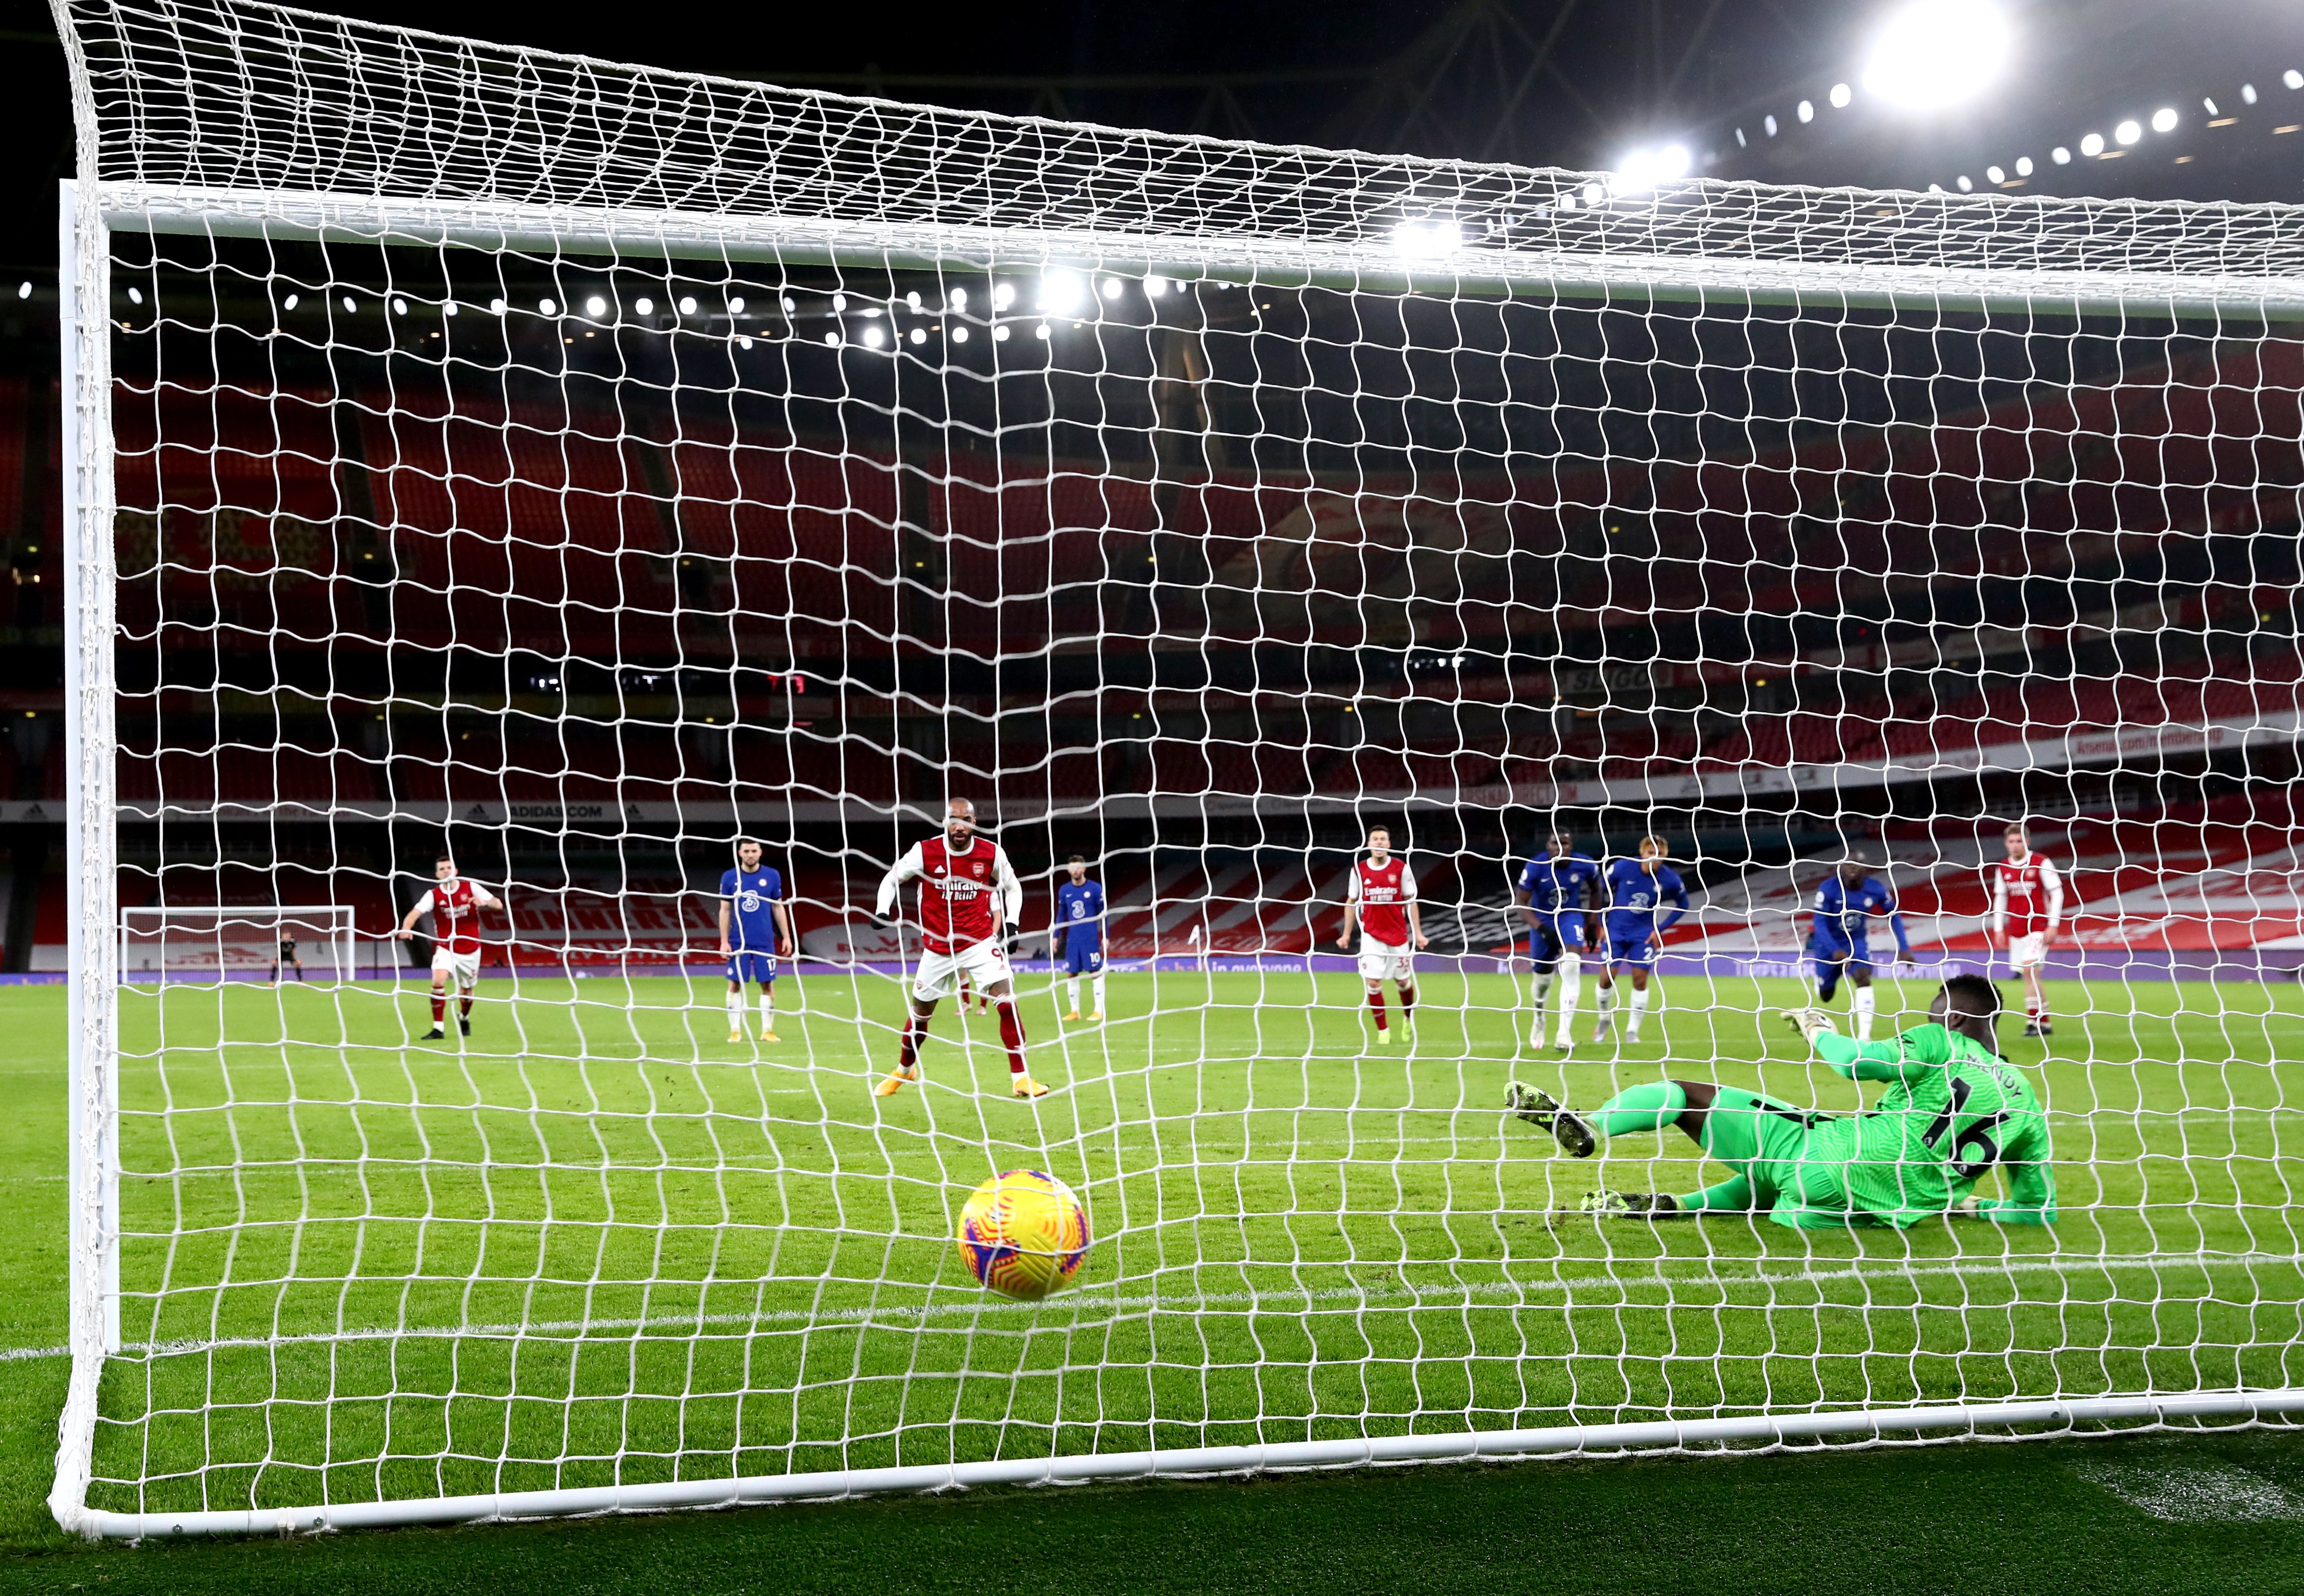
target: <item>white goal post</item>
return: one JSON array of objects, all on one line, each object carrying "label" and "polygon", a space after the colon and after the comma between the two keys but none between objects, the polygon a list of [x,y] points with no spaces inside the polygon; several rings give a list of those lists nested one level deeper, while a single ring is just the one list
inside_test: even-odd
[{"label": "white goal post", "polygon": [[[121,882],[215,868],[227,846],[167,829],[252,823],[324,840],[312,866],[422,885],[435,836],[570,878],[641,842],[692,871],[709,897],[738,832],[819,827],[816,875],[872,880],[941,808],[911,776],[911,724],[934,722],[953,788],[1005,796],[1004,825],[1141,822],[1126,850],[1156,907],[1165,846],[1197,852],[1191,881],[1217,880],[1220,849],[1249,857],[1248,899],[1277,878],[1262,852],[1302,861],[1272,926],[1307,925],[1360,826],[1478,815],[1504,841],[1451,841],[1491,895],[1543,826],[1748,830],[1766,803],[1895,833],[1890,793],[2082,764],[1970,737],[1825,756],[1749,747],[1703,768],[1651,739],[1640,767],[1564,756],[1476,782],[1364,725],[1416,698],[1412,671],[1495,649],[1506,708],[1529,707],[1547,737],[1619,689],[1609,671],[1662,646],[1580,660],[1596,689],[1571,686],[1566,652],[1537,666],[1466,621],[1460,635],[1426,624],[1545,577],[1606,648],[1637,628],[1610,605],[1627,566],[1654,572],[1729,524],[1826,522],[1853,548],[1855,511],[1806,483],[1789,509],[1751,482],[1808,472],[1889,495],[2001,486],[1974,460],[1995,423],[1870,420],[1838,466],[1760,463],[1758,401],[1724,430],[1744,430],[1750,498],[1681,514],[1657,479],[1699,482],[1709,456],[1707,376],[1842,376],[1794,326],[1909,332],[1931,379],[2007,327],[2041,345],[2227,340],[2253,359],[2304,327],[2304,232],[2294,208],[1816,190],[1692,181],[1610,193],[1605,175],[1265,147],[843,98],[440,38],[237,1],[54,0],[72,72],[82,181],[63,190],[71,886],[72,1369],[51,1509],[65,1529],[96,1537],[279,1532],[738,1503],[980,1483],[2063,1431],[2304,1412],[2304,1389],[2278,1375],[2297,1346],[2304,1243],[2251,1182],[2293,1153],[2278,1050],[2237,1086],[2180,1067],[2164,1087],[2228,1143],[2223,1231],[2164,1190],[2105,1194],[2176,1111],[2090,1059],[2057,1084],[2076,1181],[2064,1232],[2020,1247],[1995,1226],[1937,1255],[1748,1225],[1718,1245],[1553,1235],[1549,1190],[1506,1178],[1537,1151],[1495,1127],[1501,1064],[1444,1101],[1327,1058],[1352,1085],[1323,1100],[1315,1031],[1211,1068],[1208,1012],[1261,1040],[1315,1001],[1278,972],[1210,997],[1216,933],[1194,951],[1185,1018],[1162,1014],[1092,1059],[1063,1033],[1074,1080],[1063,1129],[1012,1103],[919,1090],[924,1123],[887,1135],[868,1076],[894,1057],[897,975],[828,967],[809,991],[804,1052],[707,1070],[720,975],[661,1001],[599,979],[489,984],[471,1047],[412,1053],[400,1010],[360,993],[296,1034],[235,1033],[234,995],[132,991],[175,938],[249,970],[268,936],[309,926],[336,975],[354,973],[352,908],[122,909]],[[1134,658],[1334,647],[1316,606],[1397,608],[1347,654],[1357,686],[1283,683],[1294,731],[1233,735],[1207,712],[1193,774],[1097,763],[1092,792],[1061,786],[1065,736],[1005,741],[995,668],[1063,656],[1057,638],[975,652],[959,578],[919,575],[976,535],[946,500],[991,483],[991,522],[1012,433],[1074,426],[1102,536],[1147,502],[1119,572],[1107,542],[1011,580],[1053,614],[1076,588],[1091,602],[1078,736],[1122,740],[1130,717],[1173,713]],[[661,608],[682,650],[743,617],[782,640],[817,620],[801,579],[831,570],[888,602],[851,616],[834,709],[816,726],[787,709],[778,791],[741,793],[736,686],[644,711],[623,632],[582,633],[611,591],[626,610]],[[331,389],[298,441],[199,434],[169,406],[233,388],[222,371],[242,342],[302,358],[434,361],[476,321],[502,329],[481,469],[448,440],[465,380],[419,402]],[[1058,1168],[1087,1193],[1097,1239],[1084,1288],[1038,1309],[952,1285],[948,1208],[1000,1163]],[[1210,376],[1216,310],[1189,335],[1145,311],[1125,348],[1083,343],[1084,397],[1019,420],[942,394],[996,384],[987,349],[1102,337],[1098,297],[1219,307],[1225,337],[1292,341],[1300,367]],[[170,486],[168,445],[263,477],[277,522],[325,523],[343,578],[330,612],[251,597],[286,563],[227,555],[220,500]],[[1395,448],[1353,405],[1455,402],[1410,356],[1471,348],[1529,411],[1588,408],[1542,446],[1465,424],[1446,449],[1410,417]],[[266,696],[321,705],[326,798],[226,792],[233,715]],[[1656,384],[1629,400],[1539,396],[1540,369],[1624,358],[1580,344],[1583,318],[1715,318],[1723,342],[1629,357]],[[220,660],[227,633],[260,629],[277,672],[192,687],[182,777],[159,677],[127,679],[120,659],[183,628]],[[504,780],[491,807],[457,788],[477,734],[508,770],[523,739],[606,807],[589,833]],[[495,687],[390,677],[311,684],[294,650],[368,644],[397,662],[453,646],[499,671]],[[792,480],[819,466],[845,495],[827,507],[745,476],[757,460],[690,479],[687,426],[775,437]],[[616,427],[595,482],[574,469],[537,488],[550,509],[473,511],[518,478],[523,435],[542,455],[601,443],[568,395],[579,386]],[[597,588],[523,595],[522,540],[573,562],[580,500],[614,503]],[[250,1261],[201,1256],[181,1274],[151,1262],[191,1221],[148,1207],[124,1215],[122,1176],[208,1203],[206,1246],[245,1237]],[[455,1418],[458,1403],[557,1406],[581,1439],[490,1453]],[[506,662],[529,641],[471,641],[459,604],[550,611],[552,660],[516,684]],[[1455,959],[1464,1011],[1524,1018],[1516,951]],[[1320,342],[1364,321],[1366,347],[1405,376],[1323,390]],[[1216,756],[1343,750],[1299,783],[1218,783]],[[1694,973],[1673,1009],[1748,1023],[1758,980]],[[354,505],[341,486],[390,435],[405,451],[390,504]],[[934,414],[837,361],[937,362]],[[226,595],[193,618],[120,606],[174,571]],[[573,366],[584,340],[619,335],[584,294],[652,339],[627,371]],[[2291,747],[2294,705],[2225,711],[2230,746]],[[1161,492],[1303,505],[1224,531]],[[856,544],[743,551],[759,525],[834,519]],[[954,707],[901,661],[985,669],[984,708]],[[2089,472],[2173,505],[2183,485],[2134,482],[2073,442],[2039,480]],[[1685,662],[1690,693],[1777,657],[1757,641]],[[215,319],[162,329],[169,274],[215,285]],[[1241,1100],[1161,1099],[1178,1058],[1218,1079],[1236,1068]],[[1461,347],[1387,329],[1457,313],[1500,319]],[[159,798],[132,817],[119,792],[125,748]],[[829,452],[817,442],[869,412],[890,431]],[[781,607],[759,607],[740,563],[775,567]],[[1624,440],[1683,413],[1687,451]],[[1617,504],[1639,500],[1638,549],[1611,545]],[[1134,384],[1135,409],[1098,410],[1097,383]],[[1470,476],[1520,474],[1504,501],[1478,501]],[[1726,562],[1749,572],[1794,556],[1759,544]],[[727,546],[697,556],[724,576],[682,575],[724,515]],[[708,274],[726,305],[697,307],[682,272]],[[1538,557],[1514,542],[1537,520],[1560,528]],[[559,671],[614,673],[580,702]],[[921,468],[912,428],[935,432],[937,464]],[[157,744],[118,729],[123,714],[157,723]],[[1343,973],[1346,1023],[1358,1026],[1359,982]],[[1206,1151],[1194,1137],[1235,1125],[1241,1139]],[[198,544],[171,543],[178,523],[202,522]]]}]

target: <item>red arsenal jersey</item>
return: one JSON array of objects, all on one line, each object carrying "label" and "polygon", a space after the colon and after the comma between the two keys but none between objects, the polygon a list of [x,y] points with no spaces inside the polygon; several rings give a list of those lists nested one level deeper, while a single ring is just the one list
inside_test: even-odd
[{"label": "red arsenal jersey", "polygon": [[2011,937],[2028,936],[2054,929],[2062,906],[2062,887],[2054,864],[2042,855],[2029,852],[2021,862],[2003,860],[1996,865],[1995,910],[2004,908],[2004,933]]},{"label": "red arsenal jersey", "polygon": [[1393,946],[1403,946],[1410,941],[1404,906],[1417,896],[1414,880],[1401,855],[1393,855],[1381,866],[1366,858],[1356,863],[1350,887],[1351,899],[1360,906],[1360,923],[1365,934],[1377,942]]},{"label": "red arsenal jersey", "polygon": [[979,837],[972,840],[968,852],[953,852],[946,837],[940,835],[924,840],[919,847],[919,920],[928,950],[949,954],[994,937],[997,929],[996,896],[1009,874],[995,845]]},{"label": "red arsenal jersey", "polygon": [[436,943],[454,955],[467,955],[479,952],[478,891],[470,882],[460,876],[447,882],[436,882],[425,900],[433,916],[433,933]]}]

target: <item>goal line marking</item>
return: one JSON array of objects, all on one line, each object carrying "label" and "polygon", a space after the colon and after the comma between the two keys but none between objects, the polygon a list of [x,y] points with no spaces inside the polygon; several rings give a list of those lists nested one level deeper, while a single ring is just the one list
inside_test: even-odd
[{"label": "goal line marking", "polygon": [[[991,1299],[972,1302],[703,1314],[673,1314],[384,1329],[125,1344],[122,1355],[172,1356],[218,1350],[397,1339],[583,1336],[595,1331],[784,1324],[805,1326],[1034,1313],[1055,1307],[1118,1313],[1360,1301],[1380,1310],[1434,1307],[1605,1288],[1643,1290],[1683,1286],[1741,1288],[1775,1284],[1833,1284],[1861,1279],[1890,1283],[1911,1279],[2088,1271],[2161,1267],[2229,1268],[2304,1264],[2304,1253],[2286,1254],[2139,1254],[2101,1257],[1961,1261],[1906,1268],[1880,1267],[1647,1277],[1595,1275],[1544,1280],[1402,1288],[1351,1288],[1128,1296],[1070,1295],[1046,1305]],[[0,1349],[0,1363],[64,1358],[68,1347]],[[1698,1311],[1720,1305],[1686,1304],[1677,1305]]]}]

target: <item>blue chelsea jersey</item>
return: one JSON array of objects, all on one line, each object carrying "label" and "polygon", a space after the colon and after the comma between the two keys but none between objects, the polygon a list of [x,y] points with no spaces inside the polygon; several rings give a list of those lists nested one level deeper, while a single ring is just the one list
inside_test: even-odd
[{"label": "blue chelsea jersey", "polygon": [[1865,940],[1873,916],[1890,916],[1901,946],[1905,940],[1897,902],[1892,891],[1875,877],[1867,876],[1854,887],[1850,887],[1836,874],[1824,882],[1817,892],[1814,904],[1814,927],[1818,938],[1828,942],[1859,943]]},{"label": "blue chelsea jersey", "polygon": [[784,888],[780,872],[764,866],[752,873],[732,868],[724,873],[720,896],[732,906],[730,942],[732,948],[774,953],[777,939],[772,904],[783,900]]},{"label": "blue chelsea jersey", "polygon": [[1566,856],[1545,856],[1529,860],[1515,885],[1529,894],[1530,906],[1538,915],[1556,915],[1583,910],[1588,884],[1600,874],[1598,864],[1589,856],[1578,851]]},{"label": "blue chelsea jersey", "polygon": [[[1622,938],[1666,930],[1681,919],[1690,906],[1687,891],[1680,875],[1667,865],[1658,862],[1653,874],[1644,870],[1639,858],[1621,858],[1609,865],[1605,876],[1609,902],[1607,917],[1611,936]],[[1676,907],[1667,911],[1662,907],[1668,901]]]},{"label": "blue chelsea jersey", "polygon": [[1056,917],[1068,942],[1075,941],[1092,945],[1100,939],[1100,922],[1105,910],[1105,893],[1100,883],[1091,879],[1076,884],[1067,880],[1059,884],[1056,894]]}]

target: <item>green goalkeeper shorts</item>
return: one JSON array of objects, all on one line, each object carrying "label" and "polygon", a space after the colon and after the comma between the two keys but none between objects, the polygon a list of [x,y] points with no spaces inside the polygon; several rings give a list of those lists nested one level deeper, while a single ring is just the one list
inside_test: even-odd
[{"label": "green goalkeeper shorts", "polygon": [[1754,1187],[1755,1207],[1767,1210],[1773,1221],[1793,1228],[1837,1228],[1850,1223],[1844,1170],[1852,1151],[1852,1126],[1834,1117],[1802,1110],[1758,1094],[1722,1085],[1706,1116],[1703,1145],[1712,1156],[1747,1178]]}]

